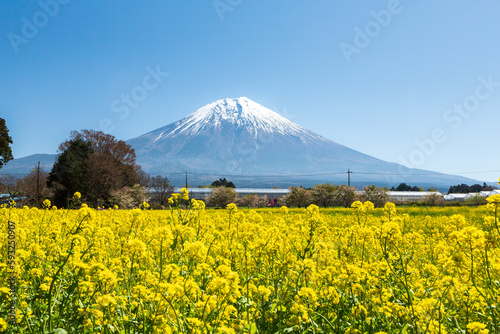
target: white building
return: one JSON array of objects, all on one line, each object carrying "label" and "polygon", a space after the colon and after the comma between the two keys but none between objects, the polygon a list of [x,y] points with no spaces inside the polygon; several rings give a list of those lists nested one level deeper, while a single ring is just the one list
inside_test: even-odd
[{"label": "white building", "polygon": [[416,202],[423,201],[430,196],[436,196],[436,195],[442,198],[443,194],[439,192],[417,191],[389,191],[388,193],[390,197],[390,201],[393,202]]},{"label": "white building", "polygon": [[487,197],[492,196],[498,194],[500,194],[500,189],[496,189],[488,193]]},{"label": "white building", "polygon": [[451,193],[453,194],[448,194],[444,196],[444,200],[447,201],[464,201],[468,195],[467,193]]}]

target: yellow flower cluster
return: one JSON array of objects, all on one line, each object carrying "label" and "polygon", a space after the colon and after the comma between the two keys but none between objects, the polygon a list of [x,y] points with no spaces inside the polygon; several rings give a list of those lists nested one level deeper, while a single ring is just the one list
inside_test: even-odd
[{"label": "yellow flower cluster", "polygon": [[[0,255],[0,332],[24,333],[53,332],[59,327],[69,333],[354,333],[500,333],[500,232],[497,227],[499,199],[493,195],[488,206],[473,208],[412,208],[398,209],[391,203],[378,210],[369,202],[355,202],[351,209],[321,209],[313,205],[305,209],[239,209],[232,203],[224,210],[206,210],[203,202],[189,199],[187,189],[171,197],[171,210],[94,210],[83,204],[80,210],[51,210],[0,208],[2,251]],[[13,326],[7,322],[10,303],[7,224],[10,220],[16,223],[15,273],[17,280],[17,321]],[[44,208],[52,208],[48,201]]]}]

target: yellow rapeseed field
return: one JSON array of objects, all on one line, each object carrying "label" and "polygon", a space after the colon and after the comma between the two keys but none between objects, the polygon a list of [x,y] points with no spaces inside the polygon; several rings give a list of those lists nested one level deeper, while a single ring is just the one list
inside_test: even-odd
[{"label": "yellow rapeseed field", "polygon": [[[320,209],[313,204],[306,209],[241,209],[230,203],[227,209],[207,210],[202,202],[192,200],[186,208],[180,203],[189,196],[184,191],[170,199],[171,210],[159,211],[148,210],[147,204],[136,210],[95,210],[84,205],[78,210],[55,209],[46,201],[45,209],[0,207],[1,232],[0,237],[0,331],[12,333],[360,333],[500,333],[500,231],[498,226],[500,195],[489,197],[489,206],[474,208],[420,208],[398,209],[389,202],[384,209],[374,209],[371,203],[354,202],[352,209]],[[16,278],[15,314],[11,314],[11,278]],[[8,246],[10,233],[16,236],[15,260]]]}]

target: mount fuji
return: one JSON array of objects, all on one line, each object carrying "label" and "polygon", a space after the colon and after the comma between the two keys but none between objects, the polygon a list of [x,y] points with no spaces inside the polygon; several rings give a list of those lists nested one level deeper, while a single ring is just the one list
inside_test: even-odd
[{"label": "mount fuji", "polygon": [[237,186],[287,186],[299,183],[305,186],[309,186],[319,182],[339,182],[346,183],[348,168],[353,172],[351,176],[354,185],[371,184],[395,186],[402,182],[427,186],[446,188],[453,184],[466,183],[477,183],[477,181],[463,177],[410,168],[394,163],[384,161],[351,149],[319,135],[292,122],[275,112],[245,97],[232,99],[228,98],[216,101],[207,105],[178,121],[127,141],[136,151],[138,164],[147,172],[153,175],[165,175],[178,184],[185,177],[180,173],[189,172],[190,184],[204,184],[218,177],[226,177],[234,181]]}]

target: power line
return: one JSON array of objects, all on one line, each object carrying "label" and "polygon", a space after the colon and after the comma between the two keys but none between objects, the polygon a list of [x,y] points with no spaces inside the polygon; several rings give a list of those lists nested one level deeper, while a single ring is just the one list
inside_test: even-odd
[{"label": "power line", "polygon": [[302,177],[313,176],[334,175],[342,175],[346,173],[347,172],[328,173],[306,174],[274,174],[262,175],[264,174],[257,175],[235,174],[229,174],[221,173],[217,174],[213,173],[202,173],[190,172],[190,174],[204,176],[215,176],[236,177]]},{"label": "power line", "polygon": [[492,170],[491,171],[487,171],[465,172],[443,172],[421,173],[385,173],[381,172],[377,173],[373,172],[372,173],[364,172],[350,172],[353,173],[367,175],[377,175],[398,176],[411,176],[415,175],[422,176],[427,176],[439,174],[453,175],[460,174],[474,174],[495,173],[500,173],[500,170]]}]

